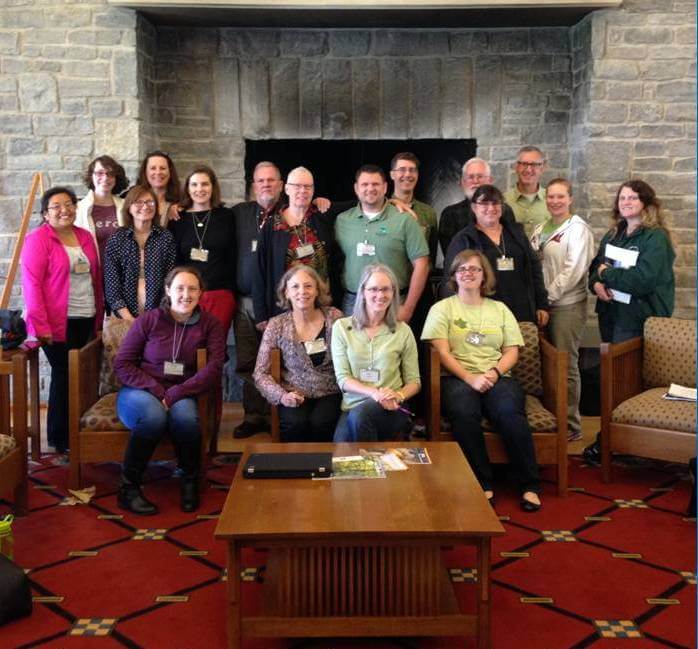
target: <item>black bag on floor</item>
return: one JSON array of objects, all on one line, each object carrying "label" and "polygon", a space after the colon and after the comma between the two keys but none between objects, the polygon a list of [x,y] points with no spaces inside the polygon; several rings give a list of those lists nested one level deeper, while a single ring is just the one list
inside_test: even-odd
[{"label": "black bag on floor", "polygon": [[32,600],[29,580],[24,571],[4,555],[0,554],[0,626],[20,618],[32,615]]},{"label": "black bag on floor", "polygon": [[0,309],[0,344],[3,350],[10,350],[15,349],[21,345],[27,338],[27,331],[26,324],[22,316],[22,310]]}]

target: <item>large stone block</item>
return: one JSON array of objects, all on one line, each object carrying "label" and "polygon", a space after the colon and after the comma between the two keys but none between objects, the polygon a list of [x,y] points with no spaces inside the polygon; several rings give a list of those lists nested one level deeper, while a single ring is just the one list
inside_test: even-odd
[{"label": "large stone block", "polygon": [[253,60],[278,56],[280,36],[277,30],[252,29],[246,30],[222,28],[220,32],[219,47],[219,55],[223,57],[238,57]]},{"label": "large stone block", "polygon": [[660,103],[645,102],[643,103],[634,103],[629,105],[628,117],[631,122],[636,122],[655,123],[661,121],[664,117],[664,113],[665,105]]},{"label": "large stone block", "polygon": [[45,147],[45,140],[42,138],[10,137],[7,141],[6,147],[8,156],[35,154],[39,154],[43,152]]},{"label": "large stone block", "polygon": [[672,168],[672,164],[671,160],[665,157],[649,157],[647,158],[635,158],[633,162],[633,171],[667,171]]},{"label": "large stone block", "polygon": [[43,10],[39,9],[28,11],[26,7],[20,7],[16,8],[6,8],[0,9],[0,24],[4,29],[27,28],[41,28],[46,24]]},{"label": "large stone block", "polygon": [[48,136],[73,135],[90,135],[94,133],[94,125],[90,117],[78,116],[44,115],[38,115],[33,117],[34,131],[35,135]]},{"label": "large stone block", "polygon": [[689,61],[672,61],[670,65],[662,64],[658,64],[654,61],[644,61],[639,63],[642,80],[655,80],[660,81],[678,79],[683,79],[688,76],[695,76],[690,74]]},{"label": "large stone block", "polygon": [[667,156],[682,157],[690,156],[696,153],[696,142],[689,139],[683,139],[679,140],[672,140],[665,142],[665,148]]},{"label": "large stone block", "polygon": [[68,43],[79,45],[108,46],[113,46],[119,44],[122,39],[122,31],[113,29],[71,29],[68,33],[67,37]]},{"label": "large stone block", "polygon": [[47,171],[55,170],[64,168],[61,156],[57,155],[50,155],[43,153],[39,155],[21,155],[9,156],[6,161],[6,168],[12,170]]},{"label": "large stone block", "polygon": [[107,153],[118,160],[133,160],[139,158],[139,126],[137,120],[111,119],[95,119],[95,150]]},{"label": "large stone block", "polygon": [[[111,67],[109,61],[65,61],[62,67],[62,73],[70,77],[93,78],[103,79],[109,77],[111,72]],[[122,70],[118,69],[118,76],[122,75]]]},{"label": "large stone block", "polygon": [[323,31],[301,30],[282,30],[280,40],[280,53],[281,57],[309,57],[322,56],[326,55],[328,50],[327,33]]},{"label": "large stone block", "polygon": [[92,18],[92,12],[89,7],[73,6],[62,4],[61,8],[51,9],[46,9],[45,14],[46,24],[56,27],[73,28],[85,27],[91,24]]},{"label": "large stone block", "polygon": [[365,56],[368,52],[370,44],[370,32],[361,30],[333,30],[329,32],[329,55],[336,57],[356,57]]},{"label": "large stone block", "polygon": [[476,53],[485,52],[489,46],[488,32],[479,30],[477,31],[455,31],[449,33],[449,47],[451,55],[462,55],[471,56]]},{"label": "large stone block", "polygon": [[372,53],[376,56],[394,56],[398,57],[421,56],[434,56],[447,55],[449,51],[448,33],[439,31],[427,31],[397,30],[391,31],[379,30],[374,33],[372,47]]},{"label": "large stone block", "polygon": [[271,90],[270,102],[271,108],[272,133],[274,138],[293,138],[298,136],[299,118],[299,63],[297,59],[280,59],[271,62],[270,68]]},{"label": "large stone block", "polygon": [[570,52],[570,34],[568,28],[535,28],[530,30],[530,43],[532,52],[548,54],[555,53],[565,53]]},{"label": "large stone block", "polygon": [[139,95],[138,70],[138,61],[135,52],[115,52],[113,56],[113,67],[114,73],[113,78],[114,94],[119,95],[135,97]]},{"label": "large stone block", "polygon": [[30,134],[32,131],[31,119],[29,115],[6,113],[2,117],[2,131],[3,135],[12,134]]},{"label": "large stone block", "polygon": [[586,151],[590,180],[594,182],[607,182],[616,181],[621,182],[628,177],[630,166],[631,143],[625,142],[607,142],[593,141],[588,143]]},{"label": "large stone block", "polygon": [[494,30],[489,33],[489,51],[493,54],[509,54],[513,53],[524,54],[529,51],[529,29],[518,29],[514,30]]},{"label": "large stone block", "polygon": [[639,141],[634,144],[634,155],[638,157],[649,156],[662,156],[665,152],[665,143],[661,141],[654,142],[648,141]]},{"label": "large stone block", "polygon": [[256,61],[240,60],[240,86],[241,108],[241,119],[243,127],[243,135],[254,139],[267,137],[270,132],[269,70],[266,61]]},{"label": "large stone block", "polygon": [[19,34],[14,31],[0,31],[0,54],[19,54]]},{"label": "large stone block", "polygon": [[[0,231],[5,232],[16,231],[20,221],[19,214],[13,214],[9,211],[15,203],[16,199],[8,197],[22,196],[26,196],[31,186],[33,178],[33,172],[25,171],[16,171],[0,171]],[[4,209],[7,205],[8,210]]]},{"label": "large stone block", "polygon": [[450,138],[472,137],[473,83],[472,63],[470,59],[458,58],[448,58],[442,60],[441,69],[441,100],[440,104],[442,137]]},{"label": "large stone block", "polygon": [[215,59],[213,63],[213,85],[214,129],[217,134],[224,135],[240,134],[240,89],[238,67],[237,60]]},{"label": "large stone block", "polygon": [[322,129],[323,137],[335,139],[349,139],[353,137],[353,110],[351,61],[342,59],[329,59],[322,62],[323,78],[323,106]]},{"label": "large stone block", "polygon": [[60,111],[65,114],[74,115],[84,115],[87,111],[87,100],[84,98],[66,98],[60,100]]},{"label": "large stone block", "polygon": [[94,148],[94,141],[92,137],[73,137],[54,137],[46,139],[47,148],[48,152],[68,156],[74,155],[85,156],[90,156]]},{"label": "large stone block", "polygon": [[58,102],[57,85],[53,75],[46,73],[27,73],[19,75],[19,95],[21,110],[28,113],[37,112],[43,113],[56,111],[58,107]]},{"label": "large stone block", "polygon": [[410,61],[409,113],[409,135],[410,139],[437,138],[441,136],[440,112],[441,81],[440,77],[441,61],[437,59],[418,59]]},{"label": "large stone block", "polygon": [[685,136],[685,129],[683,125],[657,124],[659,125],[642,125],[640,131],[640,137],[653,139],[666,138],[679,138]]},{"label": "large stone block", "polygon": [[137,15],[135,11],[130,9],[110,8],[104,13],[97,13],[94,17],[94,25],[98,27],[136,29],[136,19]]},{"label": "large stone block", "polygon": [[380,61],[381,75],[382,99],[380,121],[380,137],[387,139],[393,138],[397,139],[406,138],[408,134],[409,124],[409,99],[408,95],[409,81],[409,66],[407,60],[397,59],[384,59]]},{"label": "large stone block", "polygon": [[65,78],[58,78],[58,85],[59,93],[61,98],[68,97],[101,97],[108,96],[112,94],[111,84],[109,80],[97,79]]},{"label": "large stone block", "polygon": [[673,29],[666,27],[658,27],[644,26],[640,28],[630,28],[625,31],[625,42],[633,44],[643,44],[647,45],[660,44],[668,44],[672,42],[673,38]]},{"label": "large stone block", "polygon": [[320,60],[301,59],[299,70],[299,129],[298,136],[305,138],[319,138],[322,134],[323,70]]},{"label": "large stone block", "polygon": [[639,100],[643,98],[643,84],[640,82],[606,82],[606,98],[611,101],[624,100]]},{"label": "large stone block", "polygon": [[595,60],[593,64],[594,75],[599,79],[626,80],[633,80],[639,78],[639,72],[638,65],[633,62],[618,60]]},{"label": "large stone block", "polygon": [[123,102],[119,99],[93,100],[90,101],[90,113],[96,117],[116,117],[122,114],[123,110]]},{"label": "large stone block", "polygon": [[627,124],[622,124],[616,125],[601,126],[605,128],[604,135],[610,138],[629,139],[634,139],[639,136],[640,130],[637,125]]},{"label": "large stone block", "polygon": [[378,139],[380,131],[380,100],[381,78],[379,63],[378,59],[361,59],[352,61],[352,74],[354,90],[353,94],[354,104],[354,134],[357,139]]},{"label": "large stone block", "polygon": [[655,95],[658,99],[677,100],[685,100],[695,99],[696,95],[696,85],[695,80],[686,79],[684,80],[658,83],[656,88]]}]

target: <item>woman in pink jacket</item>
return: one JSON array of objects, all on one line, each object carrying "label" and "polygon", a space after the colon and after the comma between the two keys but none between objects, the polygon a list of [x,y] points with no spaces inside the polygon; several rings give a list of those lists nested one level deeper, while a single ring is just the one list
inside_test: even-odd
[{"label": "woman in pink jacket", "polygon": [[61,455],[68,450],[68,350],[83,347],[101,327],[103,316],[102,280],[97,251],[91,232],[74,226],[77,200],[73,191],[63,187],[53,187],[45,192],[41,200],[41,213],[45,222],[26,237],[22,252],[22,282],[28,331],[41,342],[51,368],[51,377],[47,418],[48,443]]}]

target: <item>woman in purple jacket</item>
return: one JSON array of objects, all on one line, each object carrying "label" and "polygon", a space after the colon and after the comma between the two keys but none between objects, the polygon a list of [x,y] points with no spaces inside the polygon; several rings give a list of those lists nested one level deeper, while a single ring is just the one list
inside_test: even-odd
[{"label": "woman in purple jacket", "polygon": [[[225,334],[218,318],[199,308],[199,300],[204,287],[200,273],[194,268],[185,266],[172,268],[165,280],[165,296],[162,307],[146,312],[137,318],[124,339],[114,362],[115,373],[123,384],[117,398],[118,416],[131,433],[124,459],[122,477],[117,500],[119,506],[136,514],[151,515],[158,512],[157,507],[143,496],[141,485],[143,473],[157,445],[166,432],[171,436],[181,472],[181,509],[186,512],[196,511],[199,504],[198,480],[200,468],[201,438],[196,398],[200,393],[219,387],[225,351]],[[208,354],[206,366],[197,371],[196,356],[198,348],[205,348]]]},{"label": "woman in purple jacket", "polygon": [[103,317],[102,277],[96,245],[90,232],[75,226],[77,200],[73,190],[63,187],[54,187],[47,190],[41,198],[41,213],[45,222],[27,236],[22,249],[22,285],[29,333],[41,342],[51,368],[51,377],[47,417],[47,441],[60,455],[68,450],[68,350],[82,347],[101,329]]}]

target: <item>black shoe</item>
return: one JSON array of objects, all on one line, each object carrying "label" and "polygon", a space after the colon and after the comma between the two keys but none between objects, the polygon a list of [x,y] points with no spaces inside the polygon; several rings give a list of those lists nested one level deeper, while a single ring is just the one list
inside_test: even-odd
[{"label": "black shoe", "polygon": [[140,515],[153,515],[158,513],[158,508],[144,497],[142,492],[140,486],[128,483],[122,483],[119,488],[117,499],[118,506],[135,514]]},{"label": "black shoe", "polygon": [[193,512],[197,510],[199,506],[199,486],[198,477],[191,478],[187,477],[182,477],[180,483],[180,507],[183,512]]},{"label": "black shoe", "polygon": [[259,425],[254,423],[250,421],[243,421],[240,425],[235,428],[233,432],[233,437],[237,439],[241,439],[248,438],[260,432],[263,432],[264,428]]},{"label": "black shoe", "polygon": [[595,441],[584,449],[582,455],[586,463],[591,466],[597,467],[601,466],[600,432],[598,433]]},{"label": "black shoe", "polygon": [[531,513],[539,511],[541,508],[541,504],[533,502],[527,499],[522,496],[520,503],[520,507],[524,512]]}]

